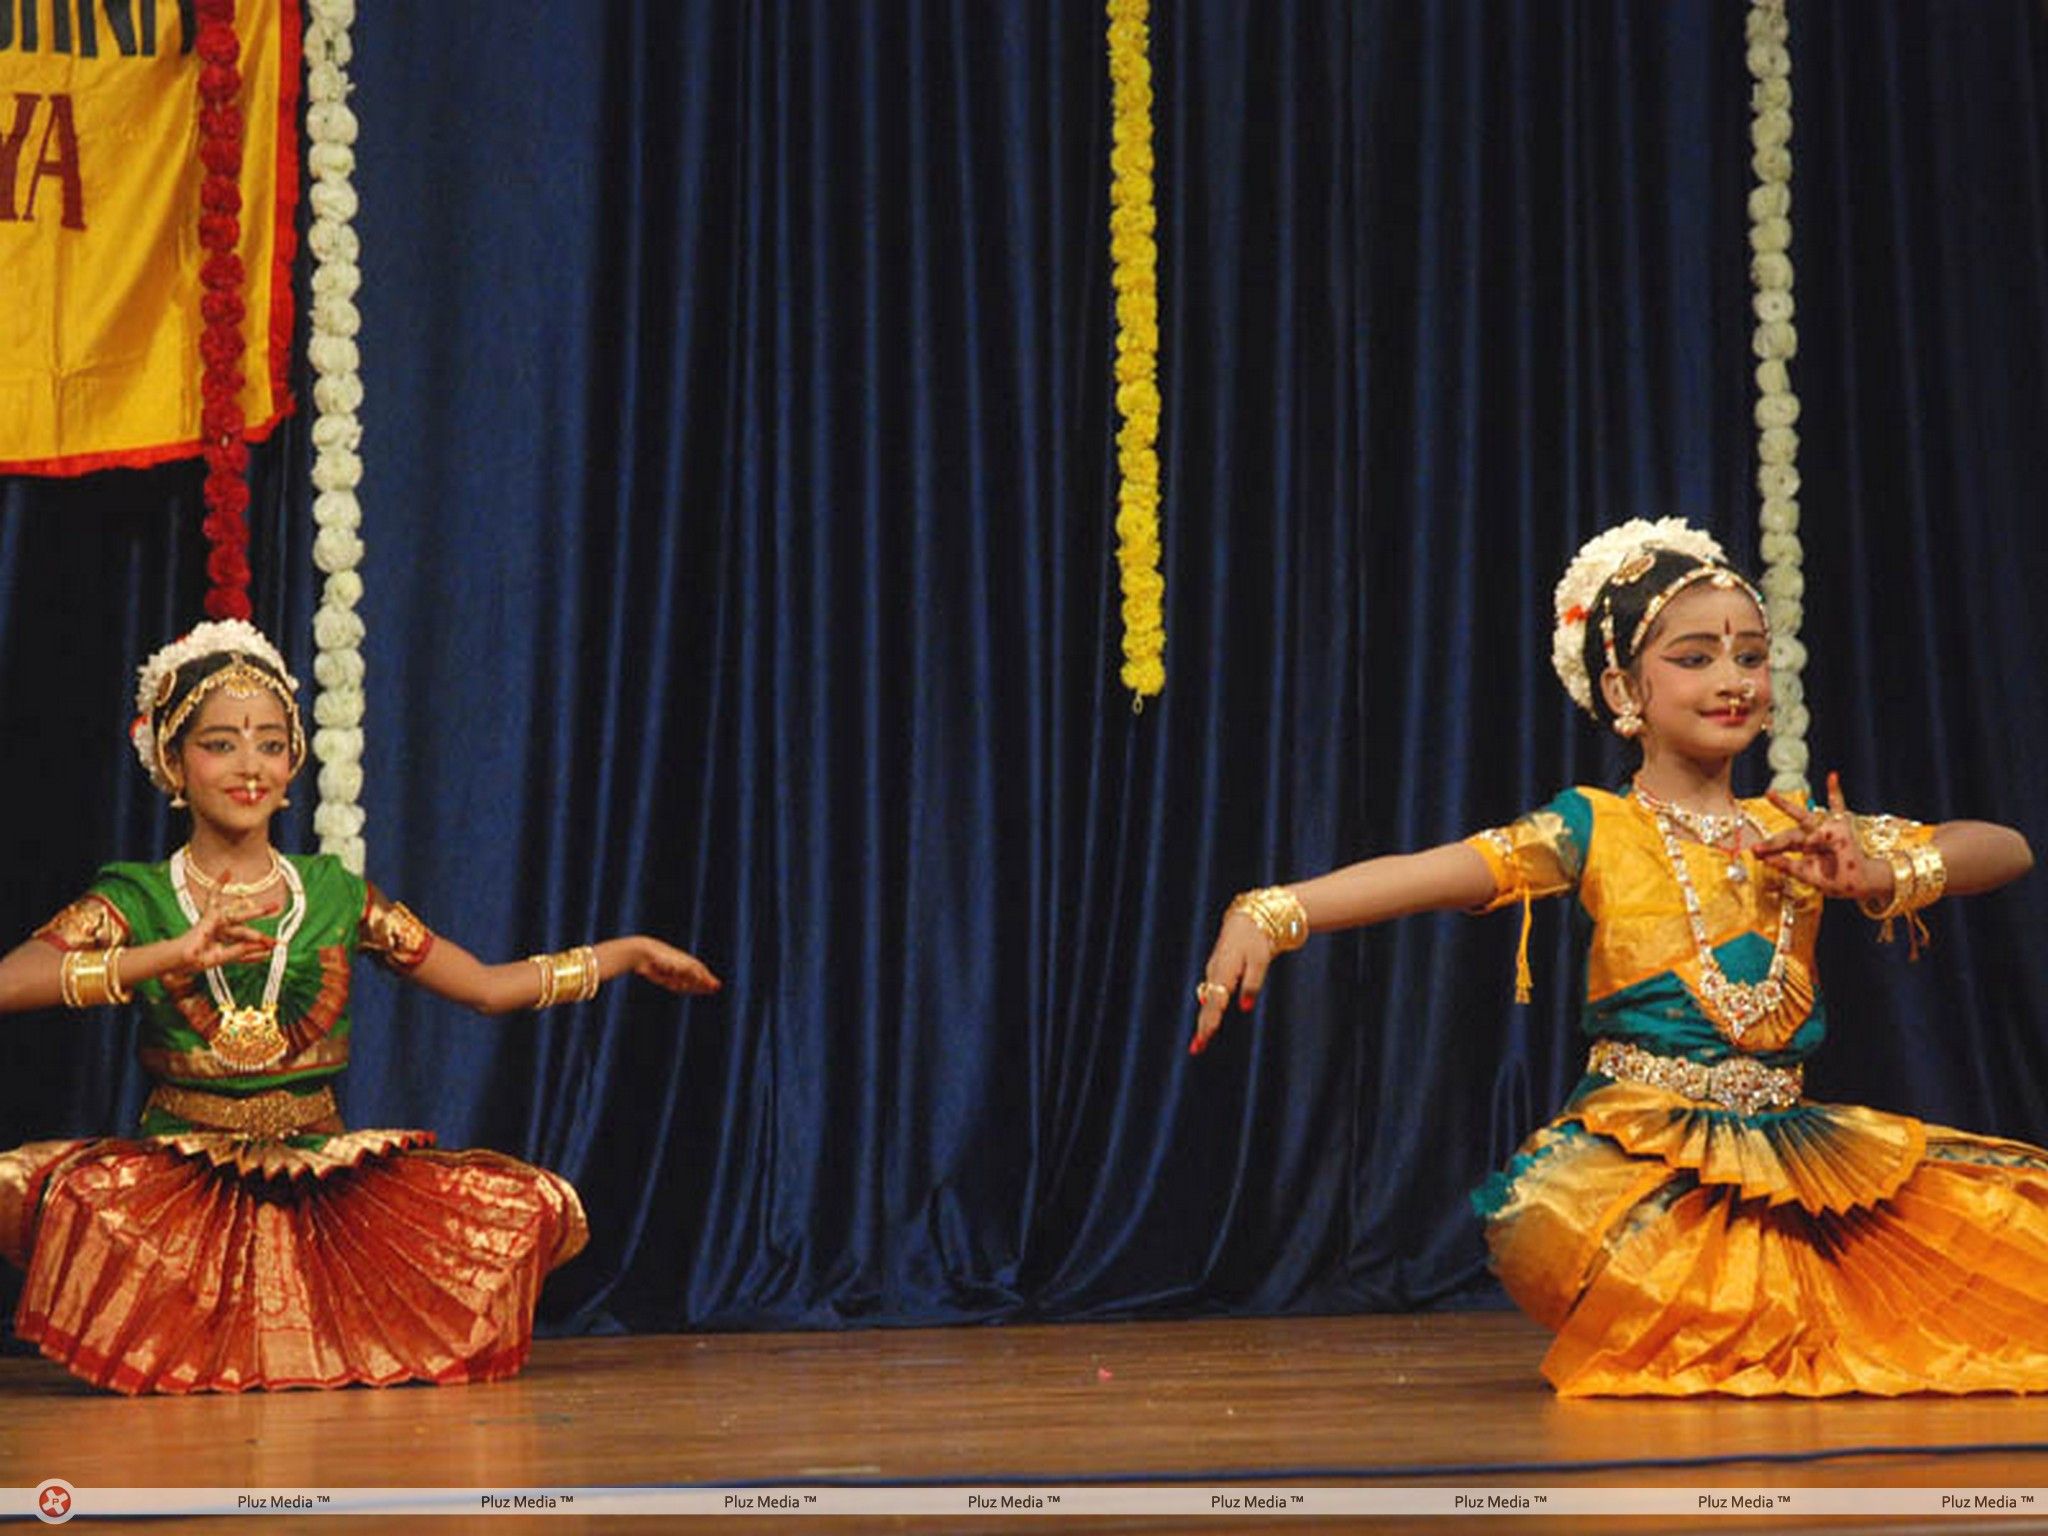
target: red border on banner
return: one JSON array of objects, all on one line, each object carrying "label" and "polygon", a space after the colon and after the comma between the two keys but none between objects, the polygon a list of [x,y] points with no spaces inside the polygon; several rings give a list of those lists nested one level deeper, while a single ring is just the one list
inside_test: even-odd
[{"label": "red border on banner", "polygon": [[[300,0],[279,0],[279,82],[274,245],[269,333],[269,361],[276,408],[266,420],[244,427],[243,440],[251,444],[264,441],[296,406],[289,389],[295,319],[293,276],[297,251],[296,224],[299,183],[299,105],[302,97],[303,25]],[[142,469],[200,456],[204,448],[197,433],[189,439],[134,448],[65,455],[44,459],[0,460],[0,474],[57,477],[79,476],[113,468]]]}]

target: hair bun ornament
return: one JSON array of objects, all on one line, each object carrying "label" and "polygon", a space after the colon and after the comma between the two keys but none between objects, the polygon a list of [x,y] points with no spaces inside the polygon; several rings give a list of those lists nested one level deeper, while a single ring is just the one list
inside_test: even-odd
[{"label": "hair bun ornament", "polygon": [[1552,665],[1577,707],[1597,717],[1592,686],[1584,661],[1586,628],[1602,588],[1624,565],[1649,550],[1662,549],[1690,555],[1705,563],[1726,564],[1722,548],[1712,536],[1677,517],[1633,519],[1599,533],[1582,545],[1555,587]]},{"label": "hair bun ornament", "polygon": [[242,619],[203,621],[185,635],[157,650],[139,667],[135,707],[138,714],[130,730],[131,743],[154,784],[165,793],[172,792],[159,767],[154,723],[156,713],[168,700],[177,672],[190,662],[211,655],[229,653],[251,657],[276,672],[289,692],[296,694],[299,686],[276,647],[253,625]]}]

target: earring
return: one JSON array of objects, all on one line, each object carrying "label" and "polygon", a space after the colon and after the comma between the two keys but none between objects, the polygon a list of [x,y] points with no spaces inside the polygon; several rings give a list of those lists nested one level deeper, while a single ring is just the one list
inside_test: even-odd
[{"label": "earring", "polygon": [[1626,739],[1632,739],[1638,736],[1643,728],[1643,721],[1638,707],[1634,700],[1629,700],[1623,709],[1617,712],[1610,727],[1616,735]]},{"label": "earring", "polygon": [[188,803],[183,795],[182,789],[174,791],[169,803],[172,809],[182,809],[187,808]]},{"label": "earring", "polygon": [[288,794],[280,798],[279,805],[280,809],[292,807],[293,802]]}]

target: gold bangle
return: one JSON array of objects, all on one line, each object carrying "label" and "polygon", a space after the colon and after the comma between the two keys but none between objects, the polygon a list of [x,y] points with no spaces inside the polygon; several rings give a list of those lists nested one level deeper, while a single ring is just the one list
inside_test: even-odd
[{"label": "gold bangle", "polygon": [[120,960],[124,952],[124,946],[118,942],[109,947],[106,953],[105,978],[110,1001],[115,1004],[125,1005],[133,1000],[133,989],[123,983],[119,970]]},{"label": "gold bangle", "polygon": [[1893,918],[1922,910],[1938,901],[1945,890],[1947,877],[1945,861],[1937,847],[1929,840],[1904,848],[1896,848],[1884,855],[1894,874],[1894,890],[1888,902],[1870,898],[1860,903],[1860,910],[1874,921],[1887,922]]},{"label": "gold bangle", "polygon": [[553,1005],[556,1000],[557,985],[553,957],[546,954],[536,954],[529,957],[529,961],[539,973],[539,992],[533,1007],[536,1011],[543,1010]]},{"label": "gold bangle", "polygon": [[1895,887],[1888,898],[1869,897],[1859,903],[1859,908],[1866,917],[1881,923],[1888,922],[1902,912],[1911,910],[1919,881],[1918,871],[1908,850],[1893,848],[1882,855],[1892,871]]},{"label": "gold bangle", "polygon": [[1226,912],[1245,915],[1256,925],[1273,946],[1275,953],[1284,953],[1303,947],[1309,935],[1308,917],[1302,903],[1291,890],[1282,885],[1246,890],[1233,899]]},{"label": "gold bangle", "polygon": [[595,948],[586,944],[552,957],[559,994],[574,1002],[587,1002],[596,995],[601,979]]},{"label": "gold bangle", "polygon": [[110,966],[119,949],[75,950],[66,953],[60,965],[60,995],[65,1006],[74,1009],[82,1009],[127,1000],[126,995],[117,995],[109,982]]},{"label": "gold bangle", "polygon": [[528,958],[540,974],[539,998],[534,1005],[536,1010],[548,1008],[558,1002],[585,1002],[595,997],[603,980],[595,948],[586,944],[563,952],[534,954]]},{"label": "gold bangle", "polygon": [[1894,936],[1895,919],[1903,916],[1909,932],[1909,959],[1916,959],[1922,947],[1931,942],[1930,931],[1918,912],[1935,903],[1945,891],[1947,878],[1946,863],[1931,839],[1903,848],[1893,848],[1885,856],[1894,874],[1894,890],[1888,903],[1873,898],[1860,903],[1860,910],[1879,924],[1878,942],[1890,943]]},{"label": "gold bangle", "polygon": [[1915,911],[1930,906],[1940,899],[1946,888],[1947,873],[1945,860],[1936,844],[1930,839],[1914,846],[1910,851],[1920,883],[1914,904]]},{"label": "gold bangle", "polygon": [[581,955],[574,949],[552,954],[550,961],[554,976],[556,997],[569,1002],[580,1002],[583,985]]}]

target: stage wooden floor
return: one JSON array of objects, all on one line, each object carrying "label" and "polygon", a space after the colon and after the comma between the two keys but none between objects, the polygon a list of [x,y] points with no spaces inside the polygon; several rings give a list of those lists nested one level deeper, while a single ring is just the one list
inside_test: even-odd
[{"label": "stage wooden floor", "polygon": [[[77,1487],[535,1487],[829,1479],[966,1481],[1267,1477],[1271,1485],[1372,1475],[1374,1485],[2048,1487],[2048,1399],[1557,1401],[1537,1375],[1545,1336],[1516,1315],[1487,1313],[836,1333],[673,1336],[542,1342],[521,1378],[492,1386],[125,1399],[92,1392],[41,1360],[0,1360],[0,1488],[61,1476]],[[1228,1530],[1226,1520],[1075,1520],[999,1517],[789,1519],[795,1530]],[[593,1523],[575,1516],[406,1522],[430,1530],[571,1531]],[[1511,1529],[1677,1529],[1673,1519],[1553,1520],[1518,1516]],[[1291,1518],[1286,1529],[1448,1530],[1464,1520],[1332,1521]],[[2028,1529],[2011,1519],[1912,1520],[1886,1529]],[[282,1521],[178,1521],[172,1528],[252,1531]],[[691,1523],[707,1530],[767,1529],[775,1522],[733,1517]],[[368,1524],[323,1516],[307,1527],[320,1536]],[[1740,1520],[1742,1529],[1791,1529],[1800,1522],[1768,1517]],[[627,1529],[673,1528],[666,1518],[608,1522]],[[1679,1459],[1693,1466],[1614,1466],[1618,1462]],[[1788,1464],[1768,1458],[1829,1452],[1843,1454]]]}]

